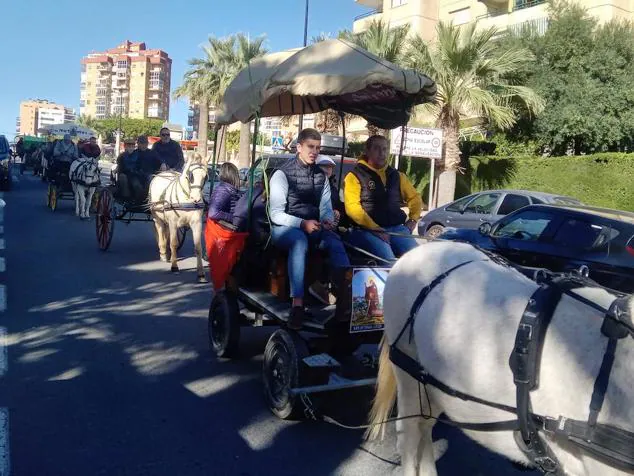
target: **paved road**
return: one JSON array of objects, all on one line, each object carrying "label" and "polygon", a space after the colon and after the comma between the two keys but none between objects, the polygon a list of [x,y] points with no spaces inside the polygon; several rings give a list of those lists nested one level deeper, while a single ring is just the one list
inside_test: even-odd
[{"label": "paved road", "polygon": [[[81,222],[73,215],[73,202],[60,202],[55,213],[45,207],[45,185],[26,174],[6,196],[4,228],[6,272],[0,272],[0,280],[8,292],[7,311],[0,314],[0,337],[6,327],[7,372],[2,377],[3,353],[0,347],[0,476],[10,474],[3,467],[3,455],[9,456],[12,475],[323,475],[332,474],[369,476],[401,473],[396,461],[393,434],[381,444],[363,442],[361,432],[344,430],[323,423],[279,421],[265,407],[260,379],[262,352],[270,330],[248,330],[243,333],[244,356],[240,361],[220,362],[209,356],[205,322],[211,294],[208,285],[196,285],[194,258],[183,259],[179,275],[170,274],[168,265],[157,260],[151,223],[117,224],[111,249],[104,253],[97,249],[94,221]],[[511,464],[474,444],[456,432],[439,427],[435,438],[449,438],[449,449],[439,462],[440,475],[485,475],[516,474]],[[358,415],[364,395],[343,393],[323,403],[348,423],[363,423]],[[3,434],[3,408],[8,409],[9,432]],[[182,250],[191,254],[191,240]]]}]

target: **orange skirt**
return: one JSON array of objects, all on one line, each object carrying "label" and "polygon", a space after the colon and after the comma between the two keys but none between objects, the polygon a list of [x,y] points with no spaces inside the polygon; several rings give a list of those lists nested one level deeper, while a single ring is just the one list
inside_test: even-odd
[{"label": "orange skirt", "polygon": [[213,220],[207,218],[205,229],[205,242],[210,271],[214,288],[216,290],[224,287],[225,283],[238,260],[241,252],[244,248],[246,240],[249,234],[244,232],[234,232],[223,227]]}]

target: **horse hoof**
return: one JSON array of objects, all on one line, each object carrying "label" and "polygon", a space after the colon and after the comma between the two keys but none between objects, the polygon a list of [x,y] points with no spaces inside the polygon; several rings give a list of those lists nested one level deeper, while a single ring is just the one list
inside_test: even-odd
[{"label": "horse hoof", "polygon": [[198,276],[197,278],[197,282],[200,284],[206,284],[208,282],[205,276],[204,275],[202,276]]},{"label": "horse hoof", "polygon": [[171,272],[179,272],[179,270],[178,266],[172,266],[171,268]]}]

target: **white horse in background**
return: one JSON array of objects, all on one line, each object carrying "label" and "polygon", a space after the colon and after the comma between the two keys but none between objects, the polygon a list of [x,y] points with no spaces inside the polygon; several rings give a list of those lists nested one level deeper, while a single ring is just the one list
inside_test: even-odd
[{"label": "white horse in background", "polygon": [[173,171],[161,172],[152,179],[149,189],[149,202],[157,233],[158,244],[161,261],[167,261],[167,244],[169,231],[171,271],[176,273],[179,269],[177,259],[178,238],[177,234],[178,228],[188,226],[192,232],[197,263],[197,278],[200,283],[206,282],[202,261],[202,232],[204,208],[204,203],[202,193],[207,175],[207,163],[200,154],[189,155],[181,173]]},{"label": "white horse in background", "polygon": [[74,193],[76,208],[76,215],[83,219],[89,219],[89,212],[93,196],[100,183],[100,172],[97,158],[88,158],[84,156],[74,161],[71,165],[69,171],[69,177]]},{"label": "white horse in background", "polygon": [[[413,327],[406,330],[397,345],[400,350],[421,364],[428,373],[443,383],[465,394],[516,408],[516,389],[509,363],[520,319],[538,284],[513,269],[493,262],[483,253],[467,244],[447,242],[430,242],[410,251],[391,268],[386,282],[384,296],[385,333],[380,361],[377,392],[371,414],[370,436],[381,434],[397,398],[399,417],[424,414],[432,417],[397,420],[398,444],[404,475],[437,476],[432,443],[432,428],[442,413],[455,422],[479,423],[513,420],[515,415],[483,405],[453,397],[428,384],[424,386],[389,360],[389,348],[406,324],[413,303],[421,290],[439,276],[461,263],[472,262],[452,272],[428,294],[415,316]],[[538,388],[531,392],[532,412],[539,415],[587,421],[594,382],[599,372],[608,340],[601,332],[604,314],[564,294],[555,310],[544,341]],[[598,423],[613,425],[628,431],[634,431],[634,339],[627,337],[618,341],[615,360]],[[571,476],[608,476],[632,474],[604,464],[573,445],[540,432],[541,436],[558,460],[564,473]],[[489,449],[519,463],[530,466],[528,459],[515,442],[512,431],[479,432],[462,429],[465,434]],[[615,297],[604,289],[583,288],[574,291],[607,309]],[[634,298],[630,297],[628,304],[630,316],[634,310]]]}]

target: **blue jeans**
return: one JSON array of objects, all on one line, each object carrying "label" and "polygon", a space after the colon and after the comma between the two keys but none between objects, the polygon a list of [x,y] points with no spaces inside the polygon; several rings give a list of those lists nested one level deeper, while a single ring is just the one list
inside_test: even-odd
[{"label": "blue jeans", "polygon": [[272,242],[275,246],[288,251],[288,272],[290,284],[290,296],[296,298],[303,298],[304,292],[305,263],[309,245],[317,245],[317,248],[326,250],[328,255],[328,262],[331,267],[345,267],[350,265],[349,260],[342,242],[338,235],[331,231],[325,230],[314,232],[309,235],[299,228],[280,226],[272,226],[271,231]]},{"label": "blue jeans", "polygon": [[[410,237],[389,235],[389,243],[384,241],[373,233],[367,230],[353,229],[348,233],[346,241],[355,246],[369,252],[386,260],[394,260],[404,254],[408,251],[418,246],[416,239]],[[390,227],[384,227],[385,231],[407,235],[411,235],[410,231],[404,224]]]}]

